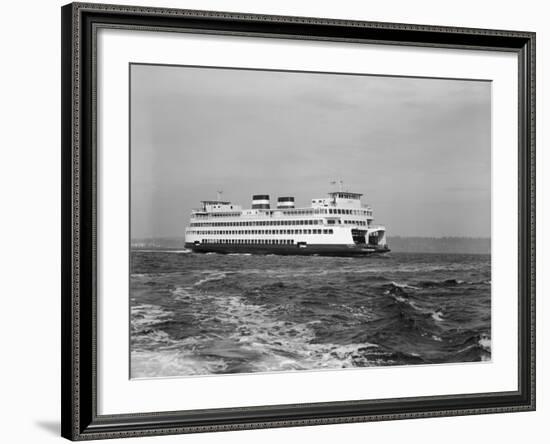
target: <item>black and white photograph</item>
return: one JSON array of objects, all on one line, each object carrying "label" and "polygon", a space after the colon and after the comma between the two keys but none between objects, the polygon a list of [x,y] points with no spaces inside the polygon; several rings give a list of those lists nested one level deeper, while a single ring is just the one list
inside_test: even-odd
[{"label": "black and white photograph", "polygon": [[483,79],[451,79],[147,64],[130,64],[130,314],[130,378],[176,377],[242,373],[348,369],[381,366],[402,366],[491,361],[491,82]]}]

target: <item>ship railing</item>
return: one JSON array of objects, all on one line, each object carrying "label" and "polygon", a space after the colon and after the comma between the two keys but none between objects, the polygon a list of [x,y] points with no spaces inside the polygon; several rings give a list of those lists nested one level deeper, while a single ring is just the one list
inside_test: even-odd
[{"label": "ship railing", "polygon": [[372,225],[368,227],[370,231],[371,230],[386,230],[385,226],[381,225]]}]

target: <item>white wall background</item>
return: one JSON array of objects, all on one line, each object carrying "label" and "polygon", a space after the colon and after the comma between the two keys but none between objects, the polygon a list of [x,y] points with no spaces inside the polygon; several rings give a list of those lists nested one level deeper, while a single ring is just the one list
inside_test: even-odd
[{"label": "white wall background", "polygon": [[[60,6],[64,3],[58,0],[24,1],[2,4],[0,89],[1,137],[0,187],[2,215],[0,219],[1,297],[0,321],[1,355],[0,373],[1,441],[11,443],[21,442],[42,443],[59,441],[60,381],[60,198]],[[547,359],[543,354],[550,330],[544,323],[550,306],[543,299],[548,286],[544,273],[549,246],[548,236],[543,233],[543,223],[549,220],[549,205],[543,203],[543,196],[548,195],[550,181],[543,176],[543,171],[550,173],[549,157],[544,148],[546,111],[550,98],[543,74],[550,55],[550,16],[544,2],[533,0],[465,0],[450,2],[424,0],[394,1],[265,0],[261,3],[250,0],[195,0],[131,1],[117,0],[118,3],[289,15],[319,16],[381,21],[537,31],[538,193],[538,307],[538,412],[296,428],[134,439],[125,442],[235,443],[326,442],[348,441],[445,443],[486,442],[510,443],[519,442],[546,442],[550,415],[550,391],[544,377]]]}]

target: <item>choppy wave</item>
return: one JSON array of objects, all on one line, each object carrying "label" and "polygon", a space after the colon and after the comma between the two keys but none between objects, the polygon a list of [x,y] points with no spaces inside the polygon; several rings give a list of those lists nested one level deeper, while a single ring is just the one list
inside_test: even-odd
[{"label": "choppy wave", "polygon": [[346,258],[219,255],[160,254],[140,251],[133,253],[131,283],[131,377],[179,376],[208,374],[288,371],[489,360],[491,356],[490,315],[490,258],[418,256],[402,258],[396,253],[391,258],[358,260]]},{"label": "choppy wave", "polygon": [[220,272],[218,273],[212,273],[201,279],[195,283],[194,284],[195,286],[199,286],[205,283],[224,279],[227,275],[226,273]]}]

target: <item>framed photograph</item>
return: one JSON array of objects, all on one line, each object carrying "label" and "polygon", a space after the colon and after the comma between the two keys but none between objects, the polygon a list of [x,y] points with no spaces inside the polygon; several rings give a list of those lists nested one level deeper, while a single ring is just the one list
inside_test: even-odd
[{"label": "framed photograph", "polygon": [[77,440],[535,410],[535,33],[327,19],[75,3],[62,7],[62,436]]}]

